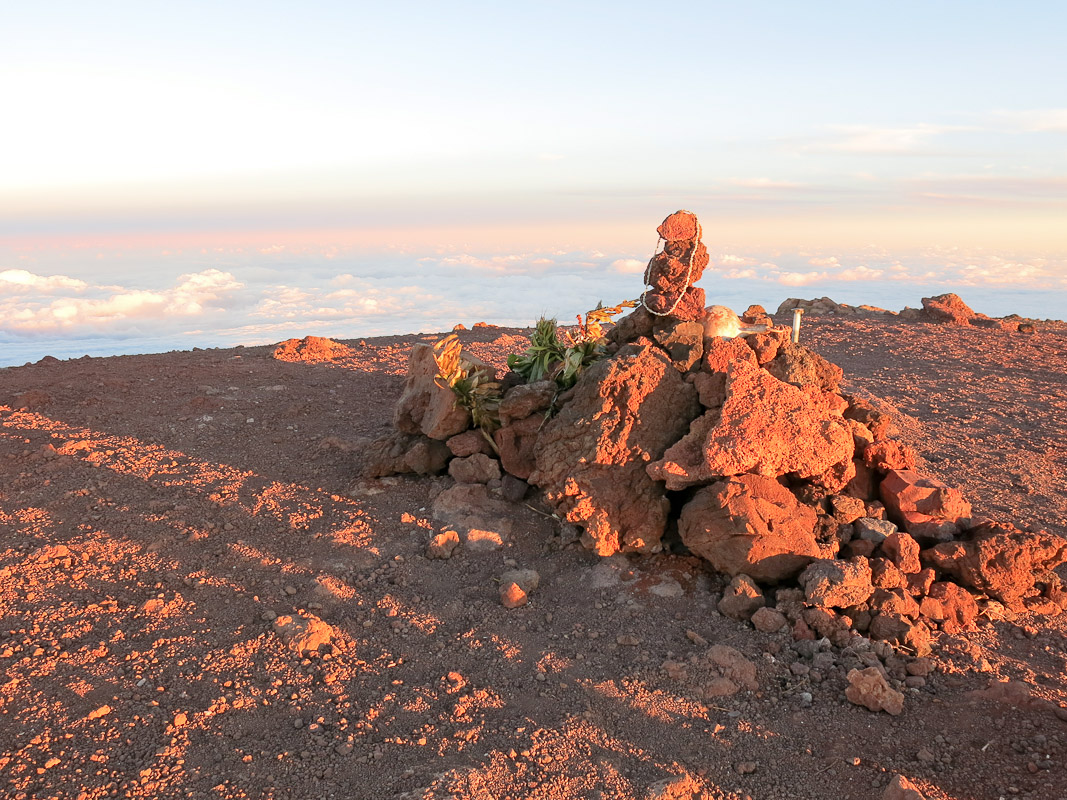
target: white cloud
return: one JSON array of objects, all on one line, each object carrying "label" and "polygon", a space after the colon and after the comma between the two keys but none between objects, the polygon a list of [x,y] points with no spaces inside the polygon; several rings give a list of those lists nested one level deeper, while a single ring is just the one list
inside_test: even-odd
[{"label": "white cloud", "polygon": [[994,112],[991,116],[993,122],[1015,130],[1020,130],[1024,132],[1067,132],[1067,108],[1055,108],[1051,109],[1037,109]]},{"label": "white cloud", "polygon": [[[222,303],[243,286],[229,273],[210,268],[202,272],[181,275],[176,286],[163,290],[123,289],[105,296],[67,296],[48,301],[27,298],[0,300],[0,330],[27,334],[87,330],[115,330],[145,322],[162,325],[172,318],[198,316],[208,312],[224,310]],[[41,295],[54,294],[61,288],[88,294],[100,294],[114,287],[91,287],[83,282],[65,279],[68,283],[52,281],[39,290]]]},{"label": "white cloud", "polygon": [[732,254],[721,254],[714,259],[715,264],[726,266],[751,266],[759,263],[758,259]]},{"label": "white cloud", "polygon": [[873,281],[881,278],[884,273],[883,270],[875,269],[862,265],[857,267],[844,270],[834,276],[836,280],[847,281]]},{"label": "white cloud", "polygon": [[814,151],[865,154],[913,154],[929,149],[932,140],[946,133],[971,130],[975,129],[967,126],[937,125],[925,123],[918,123],[910,126],[890,127],[879,127],[864,125],[840,125],[830,126],[828,134],[808,144],[804,149]]},{"label": "white cloud", "polygon": [[81,291],[89,286],[83,281],[61,275],[42,276],[23,269],[7,269],[0,272],[0,291],[32,291],[40,293],[49,293],[66,290],[71,291]]},{"label": "white cloud", "polygon": [[617,259],[611,263],[611,268],[617,272],[627,274],[642,274],[648,264],[637,259],[629,258],[627,259]]},{"label": "white cloud", "polygon": [[804,286],[829,280],[830,276],[827,272],[808,272],[804,273],[792,272],[781,272],[774,276],[778,283],[783,285],[797,287]]},{"label": "white cloud", "polygon": [[828,268],[840,266],[839,260],[835,255],[830,257],[817,257],[809,259],[808,263],[812,266],[819,267],[826,267]]},{"label": "white cloud", "polygon": [[781,180],[775,180],[764,177],[758,177],[754,178],[738,178],[730,179],[729,183],[734,186],[745,188],[770,189],[788,189],[799,188],[804,185],[796,182]]}]

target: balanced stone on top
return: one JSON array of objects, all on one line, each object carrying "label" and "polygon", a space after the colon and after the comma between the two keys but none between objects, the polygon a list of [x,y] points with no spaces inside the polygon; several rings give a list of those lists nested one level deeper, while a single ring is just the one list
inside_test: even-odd
[{"label": "balanced stone on top", "polygon": [[701,228],[695,215],[687,211],[678,211],[666,218],[656,231],[665,242],[663,250],[652,257],[646,271],[646,290],[642,297],[643,306],[655,317],[669,317],[675,320],[690,321],[700,320],[704,314],[705,293],[694,286],[709,263],[707,251],[701,240]]}]

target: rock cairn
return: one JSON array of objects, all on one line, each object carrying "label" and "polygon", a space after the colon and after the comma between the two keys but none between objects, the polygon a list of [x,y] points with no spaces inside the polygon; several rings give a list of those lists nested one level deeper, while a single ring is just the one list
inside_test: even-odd
[{"label": "rock cairn", "polygon": [[[897,438],[893,420],[869,401],[840,391],[841,369],[807,348],[792,343],[786,327],[736,337],[706,336],[702,291],[692,286],[708,262],[697,220],[687,212],[677,212],[658,228],[665,249],[650,261],[643,304],[619,322],[607,335],[606,356],[585,370],[574,387],[561,394],[552,380],[527,384],[505,375],[497,429],[490,438],[470,428],[470,417],[434,379],[430,347],[416,344],[396,418],[397,433],[366,448],[365,475],[448,470],[463,498],[492,495],[521,499],[532,484],[561,518],[581,531],[581,543],[601,555],[659,552],[668,546],[688,549],[731,579],[719,609],[769,632],[790,625],[796,639],[826,638],[842,647],[858,632],[920,656],[929,652],[933,631],[955,633],[970,627],[985,601],[1052,614],[1067,606],[1067,595],[1053,569],[1067,560],[1067,540],[1047,533],[1027,531],[978,517],[958,490],[916,471],[915,452]],[[766,318],[760,307],[745,312],[749,320]],[[470,368],[492,371],[470,359]]]}]

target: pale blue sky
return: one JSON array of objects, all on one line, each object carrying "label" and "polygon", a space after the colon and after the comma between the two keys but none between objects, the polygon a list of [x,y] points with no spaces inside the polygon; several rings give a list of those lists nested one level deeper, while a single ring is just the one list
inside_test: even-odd
[{"label": "pale blue sky", "polygon": [[[26,336],[52,326],[57,291],[66,303],[87,300],[64,276],[122,294],[181,283],[181,276],[216,268],[244,286],[266,251],[292,253],[293,285],[318,256],[364,264],[375,252],[410,258],[453,257],[602,264],[647,259],[659,219],[681,206],[700,214],[720,272],[792,287],[887,279],[877,265],[900,260],[919,285],[930,272],[971,285],[1004,286],[1005,275],[1018,277],[1017,290],[1067,290],[1067,47],[1067,5],[1057,2],[990,2],[504,3],[40,2],[5,8],[0,44],[0,270],[25,270],[17,297],[0,280],[0,300],[23,314],[21,329],[0,321],[0,335]],[[958,267],[937,271],[938,253],[950,253]],[[66,335],[84,335],[88,329],[71,324]]]}]

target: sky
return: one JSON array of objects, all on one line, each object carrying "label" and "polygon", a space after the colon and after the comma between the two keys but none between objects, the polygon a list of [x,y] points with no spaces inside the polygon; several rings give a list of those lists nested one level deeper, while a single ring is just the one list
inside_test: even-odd
[{"label": "sky", "polygon": [[1067,6],[1058,2],[672,2],[391,2],[40,2],[5,9],[0,42],[0,366],[41,358],[253,344],[312,334],[342,337],[449,329],[455,323],[531,324],[541,313],[566,319],[595,305],[638,296],[660,220],[679,207],[698,213],[713,263],[701,283],[713,303],[775,306],[787,297],[819,297],[899,309],[931,294],[954,290],[980,312],[1063,318],[1067,309],[1067,55]]}]

